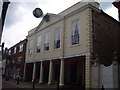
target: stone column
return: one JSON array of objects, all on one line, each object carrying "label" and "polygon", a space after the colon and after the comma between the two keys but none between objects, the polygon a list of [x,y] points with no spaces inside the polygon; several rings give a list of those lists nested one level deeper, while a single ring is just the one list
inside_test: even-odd
[{"label": "stone column", "polygon": [[91,88],[101,88],[99,85],[100,79],[99,81],[100,75],[99,76],[100,72],[99,68],[100,70],[99,63],[97,62],[93,62],[95,63],[91,65],[91,77],[90,75],[91,79]]},{"label": "stone column", "polygon": [[[24,70],[23,77],[23,81],[27,80],[26,79],[26,62],[24,65]],[[14,69],[15,71],[15,68]],[[15,73],[14,72],[14,74],[15,74]]]},{"label": "stone column", "polygon": [[52,84],[53,76],[53,62],[54,61],[50,60],[49,73],[49,77],[48,84]]},{"label": "stone column", "polygon": [[34,79],[35,79],[36,69],[36,64],[34,61],[33,70],[32,83]]},{"label": "stone column", "polygon": [[59,85],[62,86],[64,85],[64,59],[61,59],[60,72],[60,80]]},{"label": "stone column", "polygon": [[90,62],[91,58],[90,55],[86,55],[85,66],[85,88],[90,88]]},{"label": "stone column", "polygon": [[43,83],[43,61],[41,61],[40,70],[40,79],[39,83]]}]

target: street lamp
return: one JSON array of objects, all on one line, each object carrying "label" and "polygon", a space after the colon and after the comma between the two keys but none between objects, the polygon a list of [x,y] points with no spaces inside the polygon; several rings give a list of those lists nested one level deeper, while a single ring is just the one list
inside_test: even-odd
[{"label": "street lamp", "polygon": [[33,15],[37,18],[38,18],[43,16],[43,13],[41,9],[39,8],[37,8],[33,10]]},{"label": "street lamp", "polygon": [[43,18],[44,21],[48,22],[49,20],[49,15],[48,14],[44,15],[43,14],[42,10],[39,8],[35,8],[33,11],[33,15],[37,18],[41,18],[39,17]]},{"label": "street lamp", "polygon": [[[39,8],[35,8],[33,11],[33,15],[37,18],[41,18],[39,17],[43,18],[44,21],[48,22],[49,20],[49,15],[48,14],[44,15],[43,16],[43,11]],[[33,85],[32,87],[34,90],[35,86],[35,79],[33,81]]]}]

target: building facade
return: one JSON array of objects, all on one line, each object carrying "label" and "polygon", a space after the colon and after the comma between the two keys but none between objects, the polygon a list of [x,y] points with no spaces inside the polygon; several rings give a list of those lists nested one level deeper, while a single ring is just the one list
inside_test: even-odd
[{"label": "building facade", "polygon": [[10,3],[9,0],[5,0],[7,1],[5,3],[4,0],[0,0],[0,42],[1,44],[1,39],[4,25],[6,15],[8,7]]},{"label": "building facade", "polygon": [[[112,3],[118,10],[118,14],[119,22],[120,24],[120,0],[117,0]],[[119,49],[118,54],[118,62],[119,62],[118,64],[119,68],[118,69],[119,73],[118,71],[119,78],[120,76],[120,37],[119,37],[119,45],[118,43],[119,46],[118,51]],[[120,87],[120,78],[118,80],[119,80],[119,89]],[[120,30],[119,32],[118,30],[118,35],[120,36]]]},{"label": "building facade", "polygon": [[25,58],[26,52],[26,48],[27,40],[26,39],[22,41],[21,41],[15,45],[8,49],[8,53],[6,63],[6,67],[5,71],[6,69],[5,73],[11,77],[11,78],[16,79],[16,78],[19,73],[21,81],[23,79],[24,69]]},{"label": "building facade", "polygon": [[[117,52],[118,44],[118,31],[120,27],[119,23],[111,17],[106,14],[101,10],[99,8],[99,3],[95,2],[79,2],[74,5],[58,14],[52,14],[48,13],[43,19],[37,27],[28,32],[27,41],[28,39],[27,47],[25,65],[24,72],[25,70],[24,76],[24,80],[28,81],[32,81],[35,79],[40,83],[56,84],[58,81],[60,86],[62,86],[68,84],[76,84],[82,87],[83,88],[100,88],[103,86],[106,88],[117,88],[118,86],[118,71],[114,71],[119,69],[117,68],[118,64],[118,63],[114,58]],[[105,70],[109,72],[106,75]],[[107,77],[108,79],[103,79]],[[112,81],[107,81],[107,80],[111,80]]]}]

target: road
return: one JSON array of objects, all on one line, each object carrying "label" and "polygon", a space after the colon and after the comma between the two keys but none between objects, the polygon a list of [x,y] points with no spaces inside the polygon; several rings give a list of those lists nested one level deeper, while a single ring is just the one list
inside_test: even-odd
[{"label": "road", "polygon": [[27,89],[20,87],[11,83],[8,82],[10,81],[2,81],[2,90],[27,90]]},{"label": "road", "polygon": [[21,88],[17,86],[10,83],[7,82],[9,81],[3,81],[2,84],[2,88]]}]

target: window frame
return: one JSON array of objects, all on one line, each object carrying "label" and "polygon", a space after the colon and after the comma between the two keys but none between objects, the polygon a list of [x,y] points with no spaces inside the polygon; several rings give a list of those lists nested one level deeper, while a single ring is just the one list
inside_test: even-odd
[{"label": "window frame", "polygon": [[22,52],[23,51],[23,47],[24,47],[23,43],[19,45],[19,52]]},{"label": "window frame", "polygon": [[[80,19],[75,19],[75,20],[71,21],[71,44],[72,46],[75,46],[80,44]],[[75,32],[75,30],[72,29],[75,29],[73,26],[74,25],[73,23],[76,23],[77,27],[78,30],[77,33]],[[78,37],[78,38],[75,38]],[[76,34],[75,33],[76,33]],[[77,41],[76,41],[77,40]]]},{"label": "window frame", "polygon": [[30,40],[29,43],[28,50],[28,54],[31,55],[32,53],[32,48],[33,40]]},{"label": "window frame", "polygon": [[11,55],[11,48],[8,52],[9,55]]},{"label": "window frame", "polygon": [[17,48],[15,46],[14,48],[14,54],[16,54],[16,52]]},{"label": "window frame", "polygon": [[[44,51],[49,51],[50,49],[49,43],[50,39],[50,32],[46,32],[44,35]],[[48,49],[47,50],[47,48],[48,48]]]},{"label": "window frame", "polygon": [[58,28],[55,28],[54,33],[54,49],[58,49],[62,46],[60,46],[61,42],[60,44],[61,38],[61,32],[60,27],[56,27]]},{"label": "window frame", "polygon": [[40,53],[41,51],[41,39],[42,41],[41,37],[42,39],[41,35],[37,37],[36,50],[37,53]]}]

